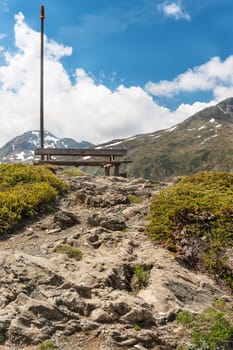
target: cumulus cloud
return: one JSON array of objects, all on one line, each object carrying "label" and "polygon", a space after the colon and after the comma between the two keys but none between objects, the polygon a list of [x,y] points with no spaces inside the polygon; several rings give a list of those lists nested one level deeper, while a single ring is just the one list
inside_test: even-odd
[{"label": "cumulus cloud", "polygon": [[212,92],[215,99],[218,100],[232,95],[233,83],[233,57],[232,55],[221,61],[220,57],[214,57],[204,64],[193,68],[177,76],[174,80],[170,81],[164,80],[158,83],[148,82],[146,86],[146,91],[155,96],[164,96],[171,97],[179,93],[186,92],[208,91]]},{"label": "cumulus cloud", "polygon": [[[79,140],[84,139],[96,142],[106,141],[112,138],[125,137],[138,133],[150,131],[159,128],[167,127],[173,120],[170,112],[154,103],[153,98],[142,88],[133,86],[128,88],[122,85],[113,91],[102,84],[98,84],[81,68],[76,68],[75,82],[72,81],[60,61],[65,56],[73,54],[71,49],[45,37],[45,127],[58,136],[74,137]],[[15,15],[15,51],[9,52],[4,50],[5,64],[0,67],[0,88],[1,144],[23,132],[33,129],[39,129],[39,84],[40,34],[28,26],[22,13]]]},{"label": "cumulus cloud", "polygon": [[[219,58],[215,58],[205,64],[179,76],[174,81],[162,82],[156,84],[151,82],[147,84],[146,89],[138,86],[127,87],[121,84],[113,91],[103,84],[99,83],[81,67],[77,67],[75,71],[75,77],[70,77],[61,62],[62,57],[72,55],[72,48],[58,43],[45,37],[45,127],[59,137],[72,137],[78,140],[88,140],[98,144],[116,138],[128,137],[141,133],[150,132],[169,127],[183,120],[209,104],[197,103],[192,105],[182,104],[174,112],[154,102],[153,95],[172,95],[181,91],[190,91],[201,89],[212,89],[218,97],[228,94],[227,86],[221,83],[226,82],[233,87],[232,79],[233,57],[229,57],[222,63]],[[28,26],[23,15],[19,13],[15,18],[15,49],[11,52],[4,50],[5,63],[0,66],[0,105],[1,125],[0,142],[1,146],[10,139],[26,131],[39,128],[39,86],[40,34]],[[220,81],[219,86],[214,83]]]},{"label": "cumulus cloud", "polygon": [[190,21],[191,19],[190,15],[185,11],[180,1],[176,1],[170,2],[171,1],[166,1],[158,5],[158,10],[163,13],[166,17],[170,17],[175,19],[178,20],[183,19],[187,21]]}]

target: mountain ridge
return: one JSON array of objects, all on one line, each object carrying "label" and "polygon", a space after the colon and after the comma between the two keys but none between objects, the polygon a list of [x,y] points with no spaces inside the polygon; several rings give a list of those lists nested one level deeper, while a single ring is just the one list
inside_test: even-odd
[{"label": "mountain ridge", "polygon": [[[145,134],[141,134],[124,140],[117,140],[118,145],[118,147],[125,147],[128,151],[128,156],[133,162],[127,166],[127,171],[129,176],[142,177],[153,180],[164,181],[169,181],[176,176],[188,175],[205,170],[212,170],[233,171],[233,98],[228,98],[215,106],[209,107],[195,114],[184,121],[167,129],[157,131]],[[117,141],[113,139],[109,144],[104,144],[104,148]]]},{"label": "mountain ridge", "polygon": [[[28,131],[14,138],[5,144],[0,150],[0,162],[3,163],[22,161],[27,163],[32,161],[34,157],[34,150],[39,147],[40,141],[40,133],[37,129],[32,131]],[[83,141],[79,142],[71,138],[59,138],[55,136],[51,133],[45,129],[44,136],[44,143],[45,147],[58,148],[88,148],[95,145],[87,141]]]}]

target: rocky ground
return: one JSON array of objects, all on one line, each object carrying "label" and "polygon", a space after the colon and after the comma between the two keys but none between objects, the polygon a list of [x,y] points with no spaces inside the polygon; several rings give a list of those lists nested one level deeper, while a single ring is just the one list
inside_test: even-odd
[{"label": "rocky ground", "polygon": [[[70,350],[165,349],[177,349],[177,345],[182,335],[182,327],[173,320],[179,309],[200,312],[216,299],[230,299],[226,291],[217,286],[213,280],[206,275],[192,272],[179,264],[171,253],[153,244],[144,232],[151,196],[161,189],[162,185],[139,179],[128,179],[112,177],[95,177],[83,176],[75,178],[66,177],[72,189],[65,197],[61,198],[53,212],[28,225],[20,232],[0,242],[0,336],[0,350],[30,350],[39,349],[44,340],[50,340],[61,350]],[[82,260],[77,255],[76,247],[82,252]],[[138,198],[143,200],[136,204]]]}]

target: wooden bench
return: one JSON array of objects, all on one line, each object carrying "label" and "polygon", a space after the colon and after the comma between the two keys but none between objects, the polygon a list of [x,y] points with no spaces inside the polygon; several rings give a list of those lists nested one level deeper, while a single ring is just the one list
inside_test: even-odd
[{"label": "wooden bench", "polygon": [[[120,168],[121,164],[127,164],[132,162],[130,160],[120,159],[115,159],[117,158],[126,156],[128,150],[124,149],[74,149],[58,148],[54,149],[48,148],[37,148],[33,154],[41,156],[41,160],[35,160],[34,163],[35,165],[44,164],[48,164],[60,166],[73,166],[77,167],[82,166],[96,166],[104,168],[106,177],[110,175],[110,168],[113,167],[114,169],[113,176],[120,176]],[[72,157],[72,159],[63,159],[68,157]],[[103,159],[92,159],[96,157]],[[58,159],[53,157],[63,157]],[[78,158],[79,159],[73,159]]]}]

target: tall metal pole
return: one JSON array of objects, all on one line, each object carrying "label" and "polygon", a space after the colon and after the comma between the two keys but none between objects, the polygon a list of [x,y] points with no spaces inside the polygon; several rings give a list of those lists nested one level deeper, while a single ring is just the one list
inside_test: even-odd
[{"label": "tall metal pole", "polygon": [[[41,28],[41,45],[40,64],[40,147],[43,148],[44,148],[44,24],[45,14],[44,7],[42,4],[40,12]],[[40,157],[43,159],[43,156]]]}]

